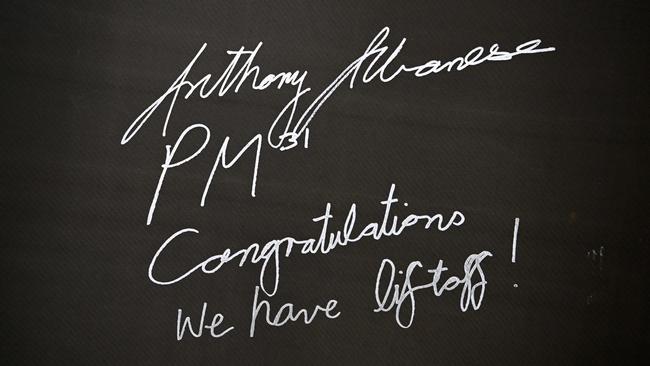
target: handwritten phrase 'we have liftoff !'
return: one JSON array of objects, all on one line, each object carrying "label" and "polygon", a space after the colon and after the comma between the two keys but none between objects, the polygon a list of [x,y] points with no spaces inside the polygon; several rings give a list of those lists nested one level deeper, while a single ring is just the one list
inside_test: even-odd
[{"label": "handwritten phrase 'we have liftoff !'", "polygon": [[[191,76],[192,70],[208,45],[203,44],[168,89],[141,113],[126,130],[121,141],[122,145],[129,143],[159,109],[165,114],[161,135],[165,137],[178,99],[221,97],[229,93],[238,93],[243,86],[258,90],[290,88],[295,93],[264,131],[260,131],[241,146],[233,147],[229,135],[224,138],[211,170],[207,173],[202,195],[196,203],[204,208],[217,169],[230,169],[245,156],[255,156],[251,169],[250,194],[255,198],[263,147],[283,152],[298,147],[309,149],[310,125],[329,98],[343,84],[353,89],[356,82],[368,83],[380,81],[387,84],[400,75],[406,74],[421,78],[444,72],[456,72],[491,61],[509,61],[517,56],[553,52],[554,47],[542,47],[539,39],[524,42],[511,51],[501,50],[497,43],[487,48],[475,47],[464,55],[447,61],[431,60],[419,65],[408,66],[395,61],[407,41],[404,37],[394,48],[384,45],[391,31],[386,26],[377,33],[360,57],[356,58],[319,93],[306,86],[308,72],[299,70],[265,74],[255,60],[263,45],[260,41],[254,49],[226,50],[230,62],[221,75]],[[241,249],[227,249],[209,257],[171,278],[161,278],[157,261],[179,236],[199,235],[199,229],[182,228],[167,238],[152,257],[148,269],[149,280],[154,284],[162,286],[176,285],[194,275],[214,275],[224,265],[243,267],[248,264],[260,266],[259,281],[253,290],[249,336],[254,337],[257,323],[279,327],[291,322],[310,324],[318,316],[333,320],[342,313],[335,298],[306,310],[287,302],[274,310],[270,301],[280,287],[281,262],[292,255],[326,254],[333,250],[364,241],[378,241],[385,237],[398,236],[408,230],[426,230],[443,232],[458,229],[465,221],[465,216],[459,210],[448,216],[438,213],[412,213],[399,218],[392,209],[401,202],[407,208],[408,203],[398,200],[395,184],[387,184],[389,193],[378,201],[384,217],[379,222],[357,223],[357,203],[351,203],[342,227],[332,227],[331,202],[326,202],[323,213],[310,219],[319,229],[310,237],[297,238],[290,236],[268,240],[265,244],[253,243]],[[375,304],[373,312],[392,312],[398,327],[409,328],[415,320],[416,292],[426,290],[436,296],[459,289],[459,310],[480,309],[486,290],[487,280],[481,263],[493,253],[486,250],[467,256],[462,273],[457,276],[443,276],[448,269],[442,260],[426,269],[428,281],[418,284],[412,283],[412,274],[425,266],[419,261],[413,261],[405,269],[398,269],[388,257],[379,262],[374,290]],[[211,129],[203,123],[196,123],[185,128],[172,145],[166,145],[161,170],[146,217],[146,225],[150,225],[154,219],[157,203],[161,198],[166,177],[170,170],[185,165],[201,154],[211,140]],[[176,336],[179,341],[188,333],[197,338],[207,334],[218,339],[234,330],[220,312],[208,317],[208,303],[203,303],[200,318],[183,317],[183,309],[177,309]],[[179,148],[190,133],[203,137],[200,146],[189,155],[179,156]],[[518,222],[517,218],[513,243],[513,262]]]}]

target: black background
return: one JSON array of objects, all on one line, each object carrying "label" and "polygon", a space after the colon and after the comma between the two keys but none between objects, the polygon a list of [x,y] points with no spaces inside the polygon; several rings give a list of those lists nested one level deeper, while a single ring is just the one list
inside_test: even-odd
[{"label": "black background", "polygon": [[[4,364],[302,364],[575,365],[643,363],[650,345],[648,307],[648,27],[646,2],[577,1],[503,2],[450,1],[317,3],[257,2],[42,2],[4,1],[2,7],[3,119],[1,356]],[[291,96],[291,89],[255,91],[245,86],[239,94],[177,102],[166,139],[160,135],[164,113],[159,111],[128,145],[119,145],[123,133],[137,115],[166,90],[204,41],[209,45],[189,78],[194,81],[207,72],[219,75],[229,61],[224,50],[265,43],[256,59],[263,72],[309,70],[306,85],[319,92],[364,50],[382,26],[391,26],[390,45],[409,39],[396,63],[415,64],[464,55],[470,48],[498,43],[507,50],[536,37],[558,52],[527,56],[420,79],[405,75],[388,84],[374,83],[339,89],[312,121],[310,147],[281,152],[263,148],[256,198],[249,197],[252,156],[228,171],[218,171],[205,208],[199,207],[200,194],[223,138],[230,135],[235,149],[266,128]],[[341,312],[340,318],[274,328],[258,323],[255,339],[248,336],[252,299],[259,266],[227,267],[215,275],[195,275],[174,286],[156,286],[146,278],[149,261],[164,239],[183,227],[196,227],[202,233],[174,247],[164,264],[170,275],[220,251],[291,235],[305,237],[318,234],[319,226],[311,222],[331,202],[338,227],[351,202],[358,203],[360,224],[380,219],[389,184],[396,183],[398,197],[410,203],[397,213],[462,211],[468,220],[460,229],[442,233],[418,229],[377,242],[364,241],[324,256],[293,256],[282,261],[280,291],[269,301],[277,307],[286,302],[308,307],[337,298]],[[374,314],[374,278],[381,259],[390,257],[401,267],[416,259],[432,267],[442,258],[452,273],[459,273],[466,257],[484,249],[495,254],[483,263],[489,283],[481,310],[460,312],[457,292],[439,297],[418,293],[415,323],[410,329],[399,329],[391,313]],[[185,126],[203,121],[212,131],[212,142],[200,157],[168,174],[151,227],[144,222],[164,157],[164,144],[172,144]],[[176,309],[198,314],[204,301],[236,329],[222,339],[175,339]],[[516,264],[510,262],[513,218],[521,217]],[[603,247],[602,267],[586,254]]]}]

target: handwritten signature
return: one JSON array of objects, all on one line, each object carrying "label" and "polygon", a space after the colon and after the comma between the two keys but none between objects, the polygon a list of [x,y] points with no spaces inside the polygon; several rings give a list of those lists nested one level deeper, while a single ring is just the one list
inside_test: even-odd
[{"label": "handwritten signature", "polygon": [[[385,27],[377,33],[363,53],[340,72],[300,113],[299,104],[312,89],[304,86],[308,72],[299,70],[269,73],[262,77],[261,67],[255,63],[255,58],[262,48],[262,41],[251,51],[242,47],[237,50],[227,50],[226,54],[231,57],[231,61],[216,81],[212,74],[207,74],[195,81],[188,81],[190,72],[208,45],[203,44],[195,55],[168,89],[135,118],[122,136],[121,145],[127,144],[132,139],[163,103],[170,101],[162,129],[162,136],[165,137],[172,113],[179,96],[186,100],[193,96],[205,99],[215,94],[221,97],[230,92],[237,93],[246,83],[254,90],[262,91],[274,87],[278,89],[289,87],[296,89],[294,95],[280,111],[266,132],[266,145],[263,144],[264,132],[257,133],[228,160],[230,137],[225,137],[206,182],[199,205],[204,206],[217,168],[229,169],[245,154],[250,151],[255,154],[251,183],[251,196],[255,197],[262,145],[281,151],[292,149],[298,145],[302,137],[304,149],[309,147],[309,126],[317,113],[340,86],[346,82],[351,90],[359,78],[363,84],[377,80],[387,84],[401,74],[410,74],[419,78],[442,72],[461,71],[470,66],[476,66],[489,61],[508,61],[519,55],[553,52],[555,47],[540,47],[542,40],[536,39],[519,44],[514,51],[501,51],[496,43],[488,48],[475,47],[466,54],[447,61],[433,60],[414,66],[394,65],[395,61],[407,41],[403,37],[398,45],[391,49],[384,44],[390,33],[390,27]],[[210,130],[205,124],[197,123],[185,128],[174,145],[165,145],[165,158],[147,218],[147,225],[151,224],[156,205],[168,170],[188,163],[204,150],[210,139]],[[193,131],[204,134],[204,142],[196,151],[187,157],[179,159],[175,154],[186,135]]]}]

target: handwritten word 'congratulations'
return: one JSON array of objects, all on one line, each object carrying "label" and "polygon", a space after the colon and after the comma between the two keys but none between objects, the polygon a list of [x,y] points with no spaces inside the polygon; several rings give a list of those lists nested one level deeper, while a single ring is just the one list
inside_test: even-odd
[{"label": "handwritten word 'congratulations'", "polygon": [[[289,257],[292,253],[294,246],[300,247],[300,254],[304,255],[321,253],[326,254],[337,247],[343,247],[349,244],[357,242],[364,238],[379,240],[384,237],[397,236],[401,235],[405,229],[416,225],[420,225],[429,230],[434,223],[437,230],[443,232],[452,227],[462,225],[466,219],[461,212],[455,210],[449,218],[444,218],[442,214],[429,215],[425,214],[411,214],[401,219],[397,216],[391,214],[391,207],[399,201],[394,194],[396,185],[392,184],[387,199],[380,202],[384,209],[384,214],[381,222],[372,222],[366,225],[360,232],[355,229],[357,210],[355,202],[351,205],[344,223],[343,229],[330,232],[328,228],[329,221],[333,218],[330,202],[326,204],[325,213],[311,221],[322,224],[320,234],[314,237],[300,240],[289,236],[284,238],[271,240],[262,246],[258,243],[254,243],[243,249],[236,251],[225,249],[222,253],[214,255],[204,260],[190,269],[170,280],[162,280],[153,274],[160,256],[170,244],[180,236],[189,233],[199,234],[199,231],[193,228],[186,228],[178,231],[169,237],[160,247],[151,260],[148,273],[150,281],[159,285],[171,285],[181,281],[199,270],[206,274],[212,274],[218,271],[223,265],[232,261],[238,261],[241,268],[247,261],[254,264],[262,263],[259,280],[260,288],[269,296],[273,296],[278,289],[280,274],[280,256]],[[267,285],[265,278],[271,266],[272,275],[271,286]]]}]

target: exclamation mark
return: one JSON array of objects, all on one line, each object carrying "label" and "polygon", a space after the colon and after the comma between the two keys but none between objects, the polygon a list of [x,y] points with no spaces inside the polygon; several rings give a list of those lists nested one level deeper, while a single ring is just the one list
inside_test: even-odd
[{"label": "exclamation mark", "polygon": [[[515,218],[514,227],[513,239],[512,244],[512,253],[511,262],[514,263],[516,262],[516,255],[517,239],[519,224],[519,218]],[[517,288],[519,284],[515,283],[513,287]]]}]

